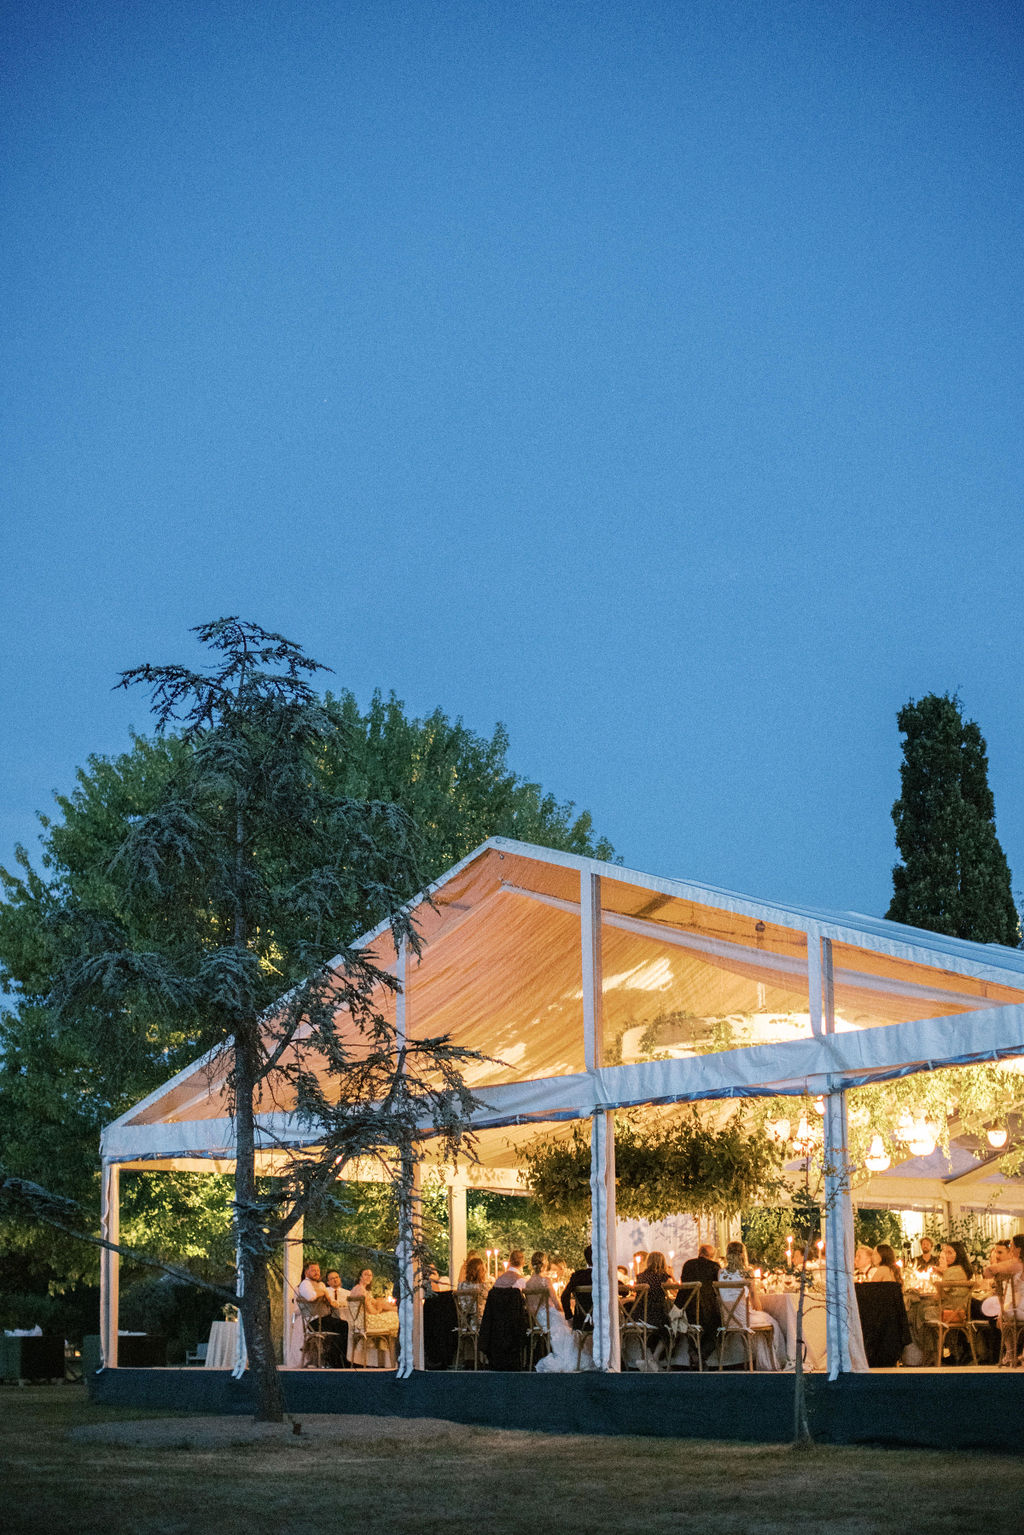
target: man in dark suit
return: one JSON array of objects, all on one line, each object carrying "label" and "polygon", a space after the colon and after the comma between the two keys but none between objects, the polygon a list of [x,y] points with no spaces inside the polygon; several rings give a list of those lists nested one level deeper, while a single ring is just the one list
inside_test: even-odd
[{"label": "man in dark suit", "polygon": [[573,1295],[578,1288],[587,1288],[592,1290],[593,1282],[592,1257],[592,1247],[588,1244],[584,1249],[585,1267],[572,1272],[566,1284],[561,1297],[562,1308],[567,1321],[576,1328],[582,1326],[582,1318],[574,1321]]},{"label": "man in dark suit", "polygon": [[[575,1330],[582,1330],[584,1318],[591,1308],[593,1284],[592,1247],[588,1244],[584,1249],[585,1267],[575,1271],[571,1274],[562,1293],[561,1302],[566,1319]],[[574,1310],[573,1301],[575,1292],[580,1288],[591,1290],[591,1295],[584,1298],[584,1302],[577,1301]],[[618,1292],[621,1297],[629,1293],[629,1287],[619,1279]]]},{"label": "man in dark suit", "polygon": [[[717,1294],[713,1287],[721,1273],[713,1244],[702,1244],[699,1248],[697,1257],[689,1259],[681,1266],[680,1281],[684,1283],[700,1282],[700,1323],[702,1330],[699,1346],[705,1354],[713,1348],[717,1340],[717,1329],[720,1324],[720,1311]],[[680,1299],[677,1295],[677,1303],[693,1320],[696,1307],[691,1296],[688,1303],[685,1295]]]}]

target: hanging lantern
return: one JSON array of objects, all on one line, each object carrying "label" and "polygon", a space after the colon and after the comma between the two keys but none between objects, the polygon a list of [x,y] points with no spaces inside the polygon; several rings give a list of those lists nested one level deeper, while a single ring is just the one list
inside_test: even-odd
[{"label": "hanging lantern", "polygon": [[823,1095],[820,1095],[815,1098],[813,1106],[816,1113],[822,1116],[825,1114],[825,1099]]},{"label": "hanging lantern", "polygon": [[774,1139],[779,1142],[786,1142],[790,1139],[791,1123],[788,1118],[783,1117],[769,1123],[768,1128],[769,1132]]},{"label": "hanging lantern", "polygon": [[913,1137],[915,1128],[913,1119],[909,1111],[903,1110],[898,1118],[894,1133],[897,1140],[908,1143]]},{"label": "hanging lantern", "polygon": [[993,1126],[987,1130],[986,1135],[989,1145],[994,1149],[998,1150],[1003,1148],[1006,1144],[1008,1137],[1008,1132],[1005,1127]]},{"label": "hanging lantern", "polygon": [[920,1118],[914,1122],[912,1133],[908,1143],[910,1152],[916,1157],[928,1157],[935,1151],[937,1136],[931,1132],[936,1127],[925,1122],[924,1118]]},{"label": "hanging lantern", "polygon": [[890,1165],[891,1160],[886,1150],[880,1134],[875,1134],[872,1139],[871,1145],[865,1160],[866,1166],[871,1172],[878,1173],[884,1172]]},{"label": "hanging lantern", "polygon": [[806,1114],[801,1114],[797,1129],[796,1135],[794,1139],[797,1146],[802,1149],[809,1149],[813,1141],[811,1130]]}]

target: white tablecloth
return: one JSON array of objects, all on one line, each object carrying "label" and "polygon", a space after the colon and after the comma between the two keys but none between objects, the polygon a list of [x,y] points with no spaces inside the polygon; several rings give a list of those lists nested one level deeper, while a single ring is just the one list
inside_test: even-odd
[{"label": "white tablecloth", "polygon": [[[823,1295],[809,1292],[805,1297],[802,1332],[805,1346],[805,1367],[812,1370],[825,1370],[827,1362],[826,1339],[826,1313]],[[794,1362],[796,1355],[797,1315],[798,1294],[793,1292],[767,1293],[763,1298],[763,1309],[779,1323],[785,1340],[786,1362],[790,1367]]]},{"label": "white tablecloth", "polygon": [[231,1370],[235,1367],[238,1333],[238,1323],[233,1321],[216,1321],[211,1324],[205,1367],[209,1369],[226,1369]]}]

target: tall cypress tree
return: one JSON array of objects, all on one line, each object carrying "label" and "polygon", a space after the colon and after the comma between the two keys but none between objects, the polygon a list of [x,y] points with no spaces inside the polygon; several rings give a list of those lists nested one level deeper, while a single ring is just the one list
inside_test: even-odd
[{"label": "tall cypress tree", "polygon": [[891,809],[902,861],[893,868],[894,894],[886,917],[950,936],[1017,947],[1021,942],[1020,924],[1011,889],[1011,872],[996,834],[993,796],[988,784],[986,744],[975,721],[964,722],[957,696],[929,694],[917,701],[910,700],[897,716],[899,730],[905,738],[901,775],[902,793]]}]

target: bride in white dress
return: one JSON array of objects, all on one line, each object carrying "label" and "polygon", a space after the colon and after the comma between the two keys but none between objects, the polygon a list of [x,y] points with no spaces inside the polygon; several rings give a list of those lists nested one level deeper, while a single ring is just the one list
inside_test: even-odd
[{"label": "bride in white dress", "polygon": [[588,1370],[593,1368],[590,1335],[574,1332],[564,1316],[560,1302],[547,1272],[549,1256],[542,1252],[535,1252],[531,1258],[531,1274],[524,1286],[524,1295],[532,1324],[536,1318],[547,1328],[550,1352],[535,1364],[536,1373],[571,1373],[580,1369]]}]

